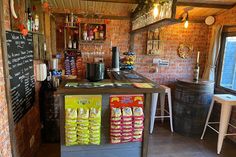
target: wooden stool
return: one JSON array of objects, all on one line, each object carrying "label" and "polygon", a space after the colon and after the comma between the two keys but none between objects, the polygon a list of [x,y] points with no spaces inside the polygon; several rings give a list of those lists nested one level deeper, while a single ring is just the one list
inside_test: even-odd
[{"label": "wooden stool", "polygon": [[[229,125],[233,127],[234,128],[236,128],[236,127],[229,123],[232,107],[232,106],[236,106],[236,96],[228,94],[215,94],[213,97],[211,104],[206,121],[204,129],[202,134],[201,139],[203,139],[207,126],[211,128],[213,130],[218,133],[218,139],[217,150],[217,154],[220,154],[223,142],[224,139],[226,135],[232,135],[236,135],[236,133],[228,134],[227,134],[228,126]],[[214,101],[221,103],[221,109],[220,122],[213,122],[209,122],[210,116],[214,105]],[[219,123],[219,131],[218,131],[209,124],[217,124]]]},{"label": "wooden stool", "polygon": [[[167,94],[168,98],[168,102],[169,112],[166,110],[165,109],[165,100],[162,100],[160,104],[161,108],[161,114],[160,116],[156,116],[157,105],[158,99],[158,93],[153,93],[152,96],[152,101],[151,112],[150,129],[150,135],[153,131],[154,126],[155,118],[160,119],[161,119],[163,123],[164,119],[165,118],[169,118],[170,122],[171,131],[173,132],[173,128],[172,115],[172,110],[171,93],[171,89],[169,87],[162,85],[160,86],[165,89],[165,93]],[[169,115],[165,116],[165,111],[167,114]]]}]

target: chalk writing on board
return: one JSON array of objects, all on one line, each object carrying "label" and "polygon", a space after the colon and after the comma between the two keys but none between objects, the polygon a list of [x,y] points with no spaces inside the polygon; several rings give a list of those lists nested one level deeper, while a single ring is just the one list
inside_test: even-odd
[{"label": "chalk writing on board", "polygon": [[7,51],[9,71],[10,86],[11,90],[10,89],[11,97],[11,102],[14,122],[17,123],[27,112],[32,106],[34,101],[35,88],[33,62],[33,38],[32,34],[29,33],[26,37],[22,36],[21,33],[7,31],[6,33],[7,43]]}]

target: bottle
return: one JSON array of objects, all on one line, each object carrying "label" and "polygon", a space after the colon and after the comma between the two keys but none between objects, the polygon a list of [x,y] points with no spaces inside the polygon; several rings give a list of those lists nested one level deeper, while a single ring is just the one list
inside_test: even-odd
[{"label": "bottle", "polygon": [[94,34],[93,30],[91,26],[89,26],[88,35],[89,35],[89,39],[90,41],[94,39]]},{"label": "bottle", "polygon": [[36,13],[34,23],[34,29],[35,31],[39,31],[39,17]]},{"label": "bottle", "polygon": [[77,49],[78,47],[78,43],[76,35],[75,34],[73,40],[72,45],[73,49]]},{"label": "bottle", "polygon": [[68,45],[68,49],[72,49],[72,43],[71,36],[69,36]]},{"label": "bottle", "polygon": [[198,82],[199,78],[199,72],[200,68],[198,63],[197,63],[194,68],[194,74],[193,81]]},{"label": "bottle", "polygon": [[87,25],[85,23],[83,30],[83,40],[87,40],[88,35],[87,31],[88,33],[87,29]]},{"label": "bottle", "polygon": [[32,31],[32,20],[31,22],[32,18],[32,14],[30,8],[28,8],[28,14],[27,25],[27,29],[30,31]]},{"label": "bottle", "polygon": [[69,21],[69,16],[67,15],[65,20],[66,26],[70,26],[68,25]]},{"label": "bottle", "polygon": [[71,22],[70,20],[71,24],[70,26],[73,27],[74,25],[74,16],[72,12],[71,14],[71,20],[70,18]]},{"label": "bottle", "polygon": [[95,34],[94,32],[95,36],[95,40],[99,40],[99,34],[100,36],[99,32],[98,27],[97,25],[96,28],[94,30]]},{"label": "bottle", "polygon": [[99,35],[100,39],[104,39],[104,33],[103,26],[101,24],[99,30]]}]

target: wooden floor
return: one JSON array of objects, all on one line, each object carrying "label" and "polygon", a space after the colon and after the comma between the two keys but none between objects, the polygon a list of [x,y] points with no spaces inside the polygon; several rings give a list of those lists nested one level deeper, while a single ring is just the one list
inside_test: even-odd
[{"label": "wooden floor", "polygon": [[[225,139],[222,150],[221,154],[219,155],[216,154],[217,136],[217,134],[209,129],[207,131],[204,140],[200,140],[200,138],[196,137],[187,137],[174,133],[172,134],[169,129],[167,125],[160,126],[159,124],[158,128],[155,128],[153,133],[150,137],[149,144],[149,153],[148,157],[236,157],[236,144],[231,141],[227,139]],[[59,144],[42,144],[41,148],[36,156],[37,157],[60,157],[59,152]]]}]

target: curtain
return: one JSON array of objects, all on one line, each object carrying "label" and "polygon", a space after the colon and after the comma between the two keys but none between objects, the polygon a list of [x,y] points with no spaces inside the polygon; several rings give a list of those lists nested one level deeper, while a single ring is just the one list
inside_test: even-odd
[{"label": "curtain", "polygon": [[215,70],[217,59],[218,58],[221,44],[221,38],[222,30],[223,26],[221,25],[215,25],[214,27],[213,25],[212,31],[210,45],[207,60],[205,67],[204,74],[203,72],[203,77],[202,77],[204,80],[215,81]]}]

